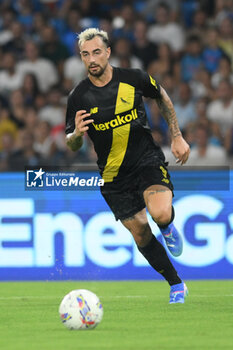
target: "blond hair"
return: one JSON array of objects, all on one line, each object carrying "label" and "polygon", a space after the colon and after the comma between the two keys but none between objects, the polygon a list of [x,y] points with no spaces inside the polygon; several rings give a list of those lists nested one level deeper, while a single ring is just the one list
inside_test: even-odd
[{"label": "blond hair", "polygon": [[107,48],[108,46],[109,48],[109,40],[107,32],[103,31],[104,30],[100,30],[97,28],[89,28],[81,32],[78,36],[78,44],[80,48],[81,46],[85,41],[90,40],[97,36],[99,36],[105,44]]}]

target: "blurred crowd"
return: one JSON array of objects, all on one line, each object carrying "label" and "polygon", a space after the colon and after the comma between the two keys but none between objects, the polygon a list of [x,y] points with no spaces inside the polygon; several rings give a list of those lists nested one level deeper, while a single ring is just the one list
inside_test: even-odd
[{"label": "blurred crowd", "polygon": [[[233,165],[233,0],[165,0],[161,1],[157,0],[34,0],[0,0],[0,171],[23,171],[25,166],[47,165],[64,167],[79,163],[94,163],[96,159],[95,153],[89,139],[85,137],[84,146],[75,154],[66,147],[64,133],[66,104],[68,93],[87,75],[80,59],[76,34],[89,27],[98,27],[108,32],[112,49],[111,64],[115,66],[138,68],[145,70],[154,77],[166,90],[174,104],[179,124],[183,134],[191,147],[190,159],[187,165]],[[145,102],[148,119],[154,139],[161,145],[168,160],[173,164],[174,160],[170,150],[170,142],[167,124],[160,114],[155,102],[146,98]]]}]

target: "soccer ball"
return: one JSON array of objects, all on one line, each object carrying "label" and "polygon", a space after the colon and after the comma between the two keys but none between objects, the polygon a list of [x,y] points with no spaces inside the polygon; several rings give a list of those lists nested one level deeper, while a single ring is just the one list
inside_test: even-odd
[{"label": "soccer ball", "polygon": [[59,312],[61,320],[65,327],[69,329],[75,330],[86,329],[92,329],[96,327],[101,321],[103,316],[103,308],[101,303],[99,299],[93,292],[83,289],[77,289],[79,290],[74,290],[67,294],[63,299],[59,307]]}]

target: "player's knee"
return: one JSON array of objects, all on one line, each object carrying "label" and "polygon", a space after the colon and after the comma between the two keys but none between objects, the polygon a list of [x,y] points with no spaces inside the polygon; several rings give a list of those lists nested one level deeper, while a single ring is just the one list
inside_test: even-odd
[{"label": "player's knee", "polygon": [[169,207],[164,206],[164,207],[159,208],[159,211],[158,209],[153,211],[151,214],[152,217],[155,222],[159,225],[165,225],[171,221],[171,208]]}]

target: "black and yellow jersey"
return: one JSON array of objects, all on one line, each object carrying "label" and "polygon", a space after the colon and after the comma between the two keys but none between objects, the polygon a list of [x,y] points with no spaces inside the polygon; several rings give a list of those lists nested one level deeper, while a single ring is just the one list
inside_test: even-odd
[{"label": "black and yellow jersey", "polygon": [[89,78],[85,79],[76,87],[71,92],[68,99],[66,118],[66,133],[72,133],[75,127],[75,115],[78,110],[85,110],[91,113],[91,118],[95,121],[89,127],[88,134],[93,142],[98,158],[97,162],[102,176],[105,182],[110,182],[122,179],[135,172],[143,158],[152,155],[164,160],[164,156],[159,145],[154,142],[147,120],[145,109],[142,97],[149,97],[155,99],[160,96],[160,86],[149,74],[137,69],[126,69],[113,67],[113,75],[111,81],[106,85],[102,87],[98,87],[92,84]]}]

